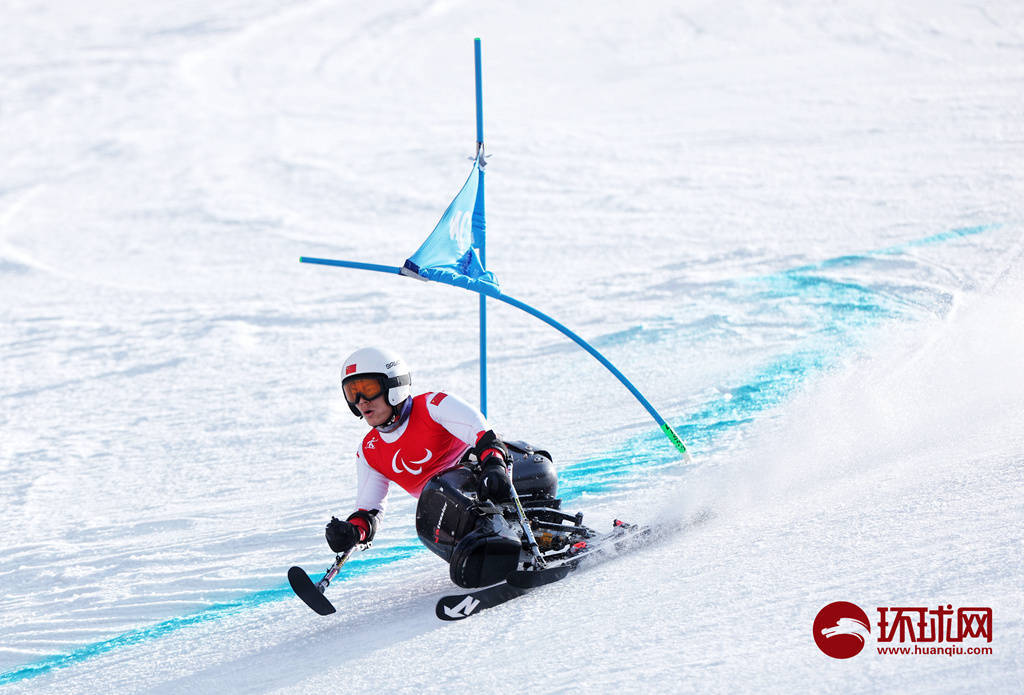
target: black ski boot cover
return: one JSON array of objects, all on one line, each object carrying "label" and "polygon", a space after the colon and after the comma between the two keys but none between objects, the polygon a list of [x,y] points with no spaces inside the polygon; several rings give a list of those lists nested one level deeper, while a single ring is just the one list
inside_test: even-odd
[{"label": "black ski boot cover", "polygon": [[496,515],[482,520],[476,528],[460,540],[453,550],[450,562],[450,576],[453,582],[462,588],[473,588],[487,586],[505,580],[506,576],[517,568],[522,550],[522,541],[502,517]]}]

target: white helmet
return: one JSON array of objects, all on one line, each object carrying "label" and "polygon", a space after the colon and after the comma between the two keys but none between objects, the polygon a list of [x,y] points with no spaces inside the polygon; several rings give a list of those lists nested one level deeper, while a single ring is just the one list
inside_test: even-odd
[{"label": "white helmet", "polygon": [[343,394],[350,409],[357,417],[363,417],[354,402],[350,399],[345,387],[347,383],[354,383],[357,378],[371,378],[378,383],[381,391],[386,390],[388,402],[397,415],[400,406],[411,396],[411,374],[404,360],[395,351],[371,347],[357,350],[344,361],[341,374]]}]

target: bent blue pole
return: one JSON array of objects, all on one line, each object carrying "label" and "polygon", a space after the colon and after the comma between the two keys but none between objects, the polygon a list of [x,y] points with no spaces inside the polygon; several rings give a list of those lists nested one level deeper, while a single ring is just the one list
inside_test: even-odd
[{"label": "bent blue pole", "polygon": [[[546,314],[529,305],[486,285],[460,285],[438,278],[433,281],[480,293],[481,297],[488,295],[519,309],[543,321],[571,339],[597,360],[619,380],[651,415],[667,438],[683,456],[687,463],[692,462],[689,453],[680,437],[628,378],[606,358],[585,340],[567,327]],[[346,261],[301,257],[300,262],[305,263],[352,268],[398,274],[402,274],[399,267],[378,265]]]},{"label": "bent blue pole", "polygon": [[503,293],[498,293],[495,298],[538,318],[561,332],[575,342],[604,366],[626,387],[648,412],[658,424],[664,434],[683,456],[687,463],[691,462],[690,455],[680,437],[628,378],[605,357],[585,340],[577,334],[556,320],[533,307]]},{"label": "bent blue pole", "polygon": [[388,273],[401,274],[401,267],[349,261],[301,257],[299,262],[357,269]]}]

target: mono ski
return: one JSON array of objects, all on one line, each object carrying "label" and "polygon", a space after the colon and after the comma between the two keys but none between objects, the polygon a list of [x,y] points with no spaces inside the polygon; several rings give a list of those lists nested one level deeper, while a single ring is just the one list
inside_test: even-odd
[{"label": "mono ski", "polygon": [[545,567],[529,567],[511,572],[505,582],[467,593],[447,595],[438,600],[436,607],[436,617],[448,621],[461,620],[524,595],[539,587],[559,581],[581,567],[588,567],[626,552],[644,547],[673,532],[694,526],[713,518],[714,514],[708,510],[703,510],[689,520],[667,526],[638,525],[615,520],[612,531],[605,534],[596,534],[584,540],[578,541],[561,553],[547,553]]},{"label": "mono ski", "polygon": [[528,593],[530,589],[517,587],[505,582],[463,594],[457,594],[447,595],[438,600],[435,610],[436,615],[439,619],[447,621],[455,621],[464,619],[480,611],[497,606]]},{"label": "mono ski", "polygon": [[505,603],[528,593],[535,588],[559,581],[580,566],[580,562],[589,556],[606,551],[609,543],[616,543],[648,533],[651,529],[615,520],[615,529],[606,535],[596,537],[588,541],[578,541],[563,554],[551,554],[547,557],[554,559],[554,563],[550,566],[512,571],[504,582],[468,593],[447,595],[438,600],[435,610],[437,617],[446,621],[455,621],[464,619],[479,612]]}]

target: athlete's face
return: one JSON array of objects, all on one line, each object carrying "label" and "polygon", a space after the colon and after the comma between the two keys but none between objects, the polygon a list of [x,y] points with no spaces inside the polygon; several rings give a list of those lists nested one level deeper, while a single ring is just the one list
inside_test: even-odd
[{"label": "athlete's face", "polygon": [[368,425],[375,427],[385,424],[391,416],[392,411],[390,406],[386,401],[386,393],[382,393],[375,398],[369,400],[361,396],[355,405],[363,416]]}]

